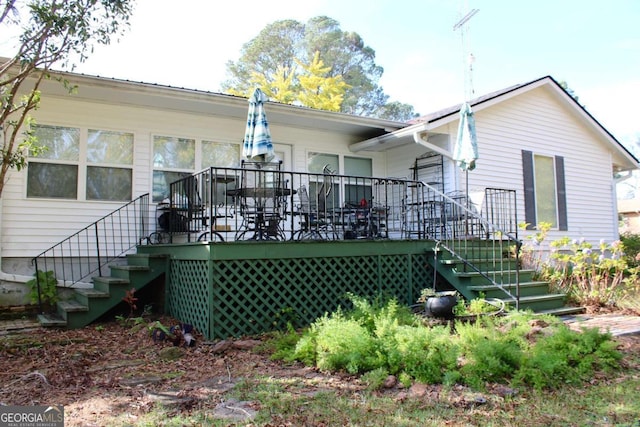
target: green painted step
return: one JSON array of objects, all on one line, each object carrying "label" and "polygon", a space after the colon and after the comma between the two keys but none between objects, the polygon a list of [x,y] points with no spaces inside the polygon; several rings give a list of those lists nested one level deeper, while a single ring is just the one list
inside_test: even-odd
[{"label": "green painted step", "polygon": [[[538,312],[565,308],[566,294],[547,294],[544,295],[521,297],[519,306],[520,310],[525,310],[529,309],[536,313]],[[515,308],[515,302],[509,299],[503,299],[508,306]]]},{"label": "green painted step", "polygon": [[67,322],[58,314],[50,314],[38,314],[37,319],[40,325],[44,327],[63,327],[67,326]]},{"label": "green painted step", "polygon": [[[486,285],[488,282],[486,278],[481,274],[477,272],[460,272],[454,271],[457,277],[468,286],[481,285]],[[507,284],[516,282],[516,274],[515,270],[510,270],[505,272],[499,271],[484,272],[497,283]],[[533,270],[524,269],[519,272],[520,283],[533,281],[533,277],[536,272]]]},{"label": "green painted step", "polygon": [[575,306],[567,306],[555,309],[547,310],[543,310],[536,312],[539,314],[548,314],[556,316],[560,316],[567,315],[583,313],[586,311],[585,307]]},{"label": "green painted step", "polygon": [[76,312],[89,312],[89,306],[82,304],[76,300],[65,300],[63,301],[58,301],[57,306],[57,312],[62,318],[66,322],[68,319],[69,313]]},{"label": "green painted step", "polygon": [[132,283],[128,279],[106,276],[97,276],[92,278],[94,289],[104,292],[109,293],[115,288],[123,292]]},{"label": "green painted step", "polygon": [[[532,296],[548,294],[549,292],[549,283],[542,281],[534,281],[530,282],[520,282],[520,296]],[[498,285],[474,285],[467,288],[472,291],[480,295],[481,292],[486,298],[500,298],[504,296],[503,290]],[[502,287],[512,294],[515,295],[517,291],[515,284],[507,284]]]},{"label": "green painted step", "polygon": [[515,270],[517,266],[516,260],[511,258],[505,259],[497,259],[477,258],[473,259],[469,258],[464,261],[457,259],[446,259],[440,260],[441,264],[450,266],[458,271],[464,272],[467,271],[475,271],[467,264],[470,264],[483,271],[491,269],[495,270],[499,269],[506,270],[510,269]]}]

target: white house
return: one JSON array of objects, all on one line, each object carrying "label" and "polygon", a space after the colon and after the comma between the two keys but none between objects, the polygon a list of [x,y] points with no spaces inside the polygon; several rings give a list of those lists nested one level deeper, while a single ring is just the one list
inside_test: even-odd
[{"label": "white house", "polygon": [[[42,106],[32,113],[38,123],[40,140],[51,147],[43,156],[31,159],[27,170],[11,172],[0,203],[0,284],[6,292],[12,282],[23,282],[32,276],[31,258],[139,195],[150,193],[154,203],[166,197],[168,182],[182,173],[194,172],[210,166],[235,167],[239,164],[248,104],[245,98],[207,92],[69,73],[63,76],[79,89],[70,95],[58,82],[48,81],[42,87]],[[518,219],[534,224],[544,219],[554,223],[551,239],[567,235],[595,241],[617,239],[618,233],[614,173],[638,168],[638,161],[603,127],[549,76],[475,99],[471,103],[475,115],[480,157],[476,169],[468,173],[468,189],[472,194],[491,186],[516,190]],[[415,171],[416,160],[429,153],[442,160],[443,192],[466,189],[465,177],[451,159],[457,130],[459,105],[406,123],[355,116],[269,102],[266,109],[275,146],[285,170],[307,171],[311,160],[322,159],[343,174],[428,179]]]}]

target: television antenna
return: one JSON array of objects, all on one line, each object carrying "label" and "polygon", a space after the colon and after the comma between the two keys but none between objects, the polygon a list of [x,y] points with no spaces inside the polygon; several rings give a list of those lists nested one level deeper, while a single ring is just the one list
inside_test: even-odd
[{"label": "television antenna", "polygon": [[[462,45],[464,69],[463,77],[464,79],[464,91],[465,101],[469,100],[474,94],[472,72],[473,74],[473,64],[475,59],[474,55],[470,52],[469,45],[469,38],[468,34],[469,30],[468,25],[470,19],[478,13],[480,9],[471,9],[453,26],[453,30],[456,31],[460,30]],[[468,10],[468,4],[466,8]]]}]

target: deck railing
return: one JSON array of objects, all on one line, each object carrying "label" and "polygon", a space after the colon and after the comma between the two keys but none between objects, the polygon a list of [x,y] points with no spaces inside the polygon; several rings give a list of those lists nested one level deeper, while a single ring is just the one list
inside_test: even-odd
[{"label": "deck railing", "polygon": [[[70,287],[88,278],[97,271],[100,276],[104,267],[115,259],[120,257],[138,245],[143,238],[149,234],[149,194],[144,194],[91,224],[41,253],[32,259],[36,272],[41,271],[45,272],[52,271],[58,282],[58,286],[65,287]],[[41,310],[40,286],[40,275],[36,274],[36,283],[38,287],[39,305]]]},{"label": "deck railing", "polygon": [[[159,233],[167,234],[160,241],[203,241],[271,240],[275,241],[381,239],[430,239],[438,242],[438,246],[463,262],[465,271],[478,273],[499,287],[517,303],[519,299],[519,264],[518,255],[520,244],[518,240],[515,191],[487,187],[481,207],[477,206],[469,195],[462,192],[444,193],[423,182],[394,177],[382,178],[333,174],[326,166],[321,172],[311,173],[283,171],[269,167],[261,171],[212,167],[171,184],[169,199],[158,205],[157,219],[164,215],[166,220],[158,222]],[[469,244],[475,240],[488,242],[484,247]],[[505,287],[504,283],[513,284],[515,279],[516,287]]]},{"label": "deck railing", "polygon": [[[150,211],[148,194],[143,195],[81,230],[33,258],[36,271],[53,271],[60,286],[68,287],[86,279],[96,272],[101,276],[103,267],[141,243],[174,243],[194,241],[232,242],[242,240],[267,240],[271,241],[338,240],[429,239],[464,263],[466,271],[478,273],[499,286],[517,302],[519,290],[517,219],[515,215],[515,191],[487,188],[482,207],[476,206],[467,194],[459,192],[446,194],[422,182],[394,177],[378,178],[334,174],[327,166],[315,173],[283,171],[276,168],[252,169],[211,167],[170,184],[170,193],[166,199],[155,201],[155,211]],[[489,241],[493,251],[482,251],[468,242],[473,240]],[[513,277],[518,285],[515,290],[502,287],[502,283],[513,283]],[[155,224],[149,224],[149,219],[155,215]]]},{"label": "deck railing", "polygon": [[[157,204],[157,231],[166,233],[165,241],[225,240],[300,240],[401,239],[421,239],[448,240],[460,237],[493,238],[497,235],[517,237],[515,210],[515,191],[491,188],[485,190],[483,206],[477,206],[467,194],[460,192],[443,193],[422,182],[400,178],[363,177],[334,174],[326,169],[320,173],[293,172],[270,169],[249,172],[260,177],[247,177],[248,172],[240,168],[216,168],[212,167],[172,183],[169,197]],[[248,233],[247,229],[264,233]],[[480,222],[488,222],[492,226],[485,226]],[[213,231],[220,236],[211,236]]]}]

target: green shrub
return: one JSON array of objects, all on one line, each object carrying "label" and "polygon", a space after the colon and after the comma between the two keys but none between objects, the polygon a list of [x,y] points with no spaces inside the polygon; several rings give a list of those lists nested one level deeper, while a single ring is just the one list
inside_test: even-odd
[{"label": "green shrub", "polygon": [[624,247],[624,256],[625,260],[630,267],[640,267],[640,234],[628,233],[623,233],[623,234],[619,237]]},{"label": "green shrub", "polygon": [[53,306],[56,304],[59,299],[57,289],[58,280],[56,278],[53,271],[43,271],[39,270],[34,274],[34,278],[25,283],[30,287],[29,299],[31,303],[36,304],[40,302],[46,305]]},{"label": "green shrub", "polygon": [[327,371],[345,371],[353,374],[360,373],[369,390],[379,388],[388,374],[394,374],[406,388],[414,381],[449,385],[464,383],[480,390],[488,382],[531,386],[538,389],[553,388],[564,383],[581,381],[593,375],[596,369],[609,370],[619,366],[620,354],[610,336],[593,329],[581,333],[569,329],[558,317],[535,315],[529,312],[514,312],[502,317],[491,316],[480,318],[476,323],[457,323],[455,333],[447,326],[426,326],[414,320],[405,322],[402,308],[392,299],[379,307],[357,298],[354,311],[344,312],[340,309],[318,319],[296,339],[293,335],[279,336],[274,355],[284,360],[297,360]]},{"label": "green shrub", "polygon": [[379,367],[375,362],[375,341],[365,327],[355,320],[342,318],[341,315],[322,319],[313,326],[318,332],[315,338],[316,350],[316,365],[320,370],[335,371],[344,370],[352,374],[364,372]]},{"label": "green shrub", "polygon": [[554,388],[566,383],[577,384],[591,377],[596,369],[611,370],[617,368],[621,356],[611,338],[610,334],[604,334],[595,328],[583,330],[582,334],[573,331],[565,325],[560,325],[553,333],[539,338],[523,360],[522,367],[515,375],[514,382],[518,384],[527,384],[537,389]]},{"label": "green shrub", "polygon": [[457,342],[452,338],[449,327],[440,326],[430,328],[416,327],[403,329],[404,337],[399,338],[402,361],[402,370],[419,382],[434,384],[443,382],[447,373],[457,370],[457,364],[459,349]]}]

